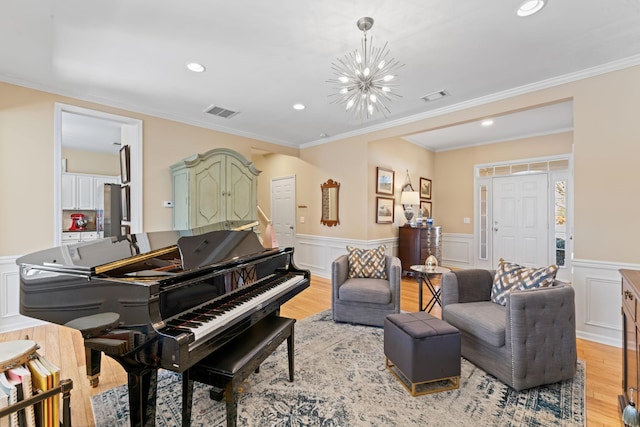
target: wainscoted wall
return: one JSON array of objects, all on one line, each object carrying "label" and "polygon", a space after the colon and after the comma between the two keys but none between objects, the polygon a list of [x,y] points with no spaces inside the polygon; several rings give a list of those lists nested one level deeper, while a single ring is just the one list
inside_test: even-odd
[{"label": "wainscoted wall", "polygon": [[309,235],[299,235],[296,236],[297,241],[294,254],[294,261],[297,267],[310,270],[311,274],[321,277],[327,278],[331,278],[331,264],[339,255],[347,254],[346,245],[350,246],[369,249],[381,246],[385,246],[385,254],[397,255],[398,242],[396,238],[383,239],[367,241]]},{"label": "wainscoted wall", "polygon": [[472,234],[465,234],[443,233],[442,236],[442,264],[447,267],[458,268],[470,268],[474,267],[474,239]]},{"label": "wainscoted wall", "polygon": [[[618,269],[631,269],[640,270],[640,264],[624,264],[586,260],[573,260],[573,284],[576,294],[576,317],[577,337],[619,347],[622,343],[621,294],[621,279]],[[396,238],[367,241],[307,235],[297,235],[297,242],[294,254],[294,261],[297,267],[310,270],[313,275],[326,278],[331,278],[331,262],[340,255],[347,253],[346,245],[362,248],[373,248],[383,245],[386,253],[396,255],[398,244]],[[19,270],[15,262],[18,257],[0,257],[0,333],[21,329],[41,324],[43,322],[19,315]],[[443,264],[450,267],[461,268],[474,268],[473,235],[444,233],[442,242]]]},{"label": "wainscoted wall", "polygon": [[[574,260],[573,283],[576,294],[576,329],[577,337],[618,347],[622,345],[622,321],[620,312],[621,302],[621,278],[618,270],[622,268],[633,269],[640,269],[640,265],[633,265],[584,260]],[[327,278],[331,277],[331,262],[341,254],[345,254],[347,245],[364,248],[373,248],[384,244],[386,253],[397,254],[397,239],[388,239],[372,241],[349,240],[307,235],[298,235],[294,256],[294,261],[299,268],[309,269],[313,275]],[[474,268],[478,263],[474,262],[473,236],[468,234],[443,233],[442,248],[443,265],[456,268]]]},{"label": "wainscoted wall", "polygon": [[41,321],[20,315],[19,310],[20,301],[19,288],[19,269],[16,263],[17,257],[0,257],[0,333],[26,328],[41,324]]},{"label": "wainscoted wall", "polygon": [[573,260],[573,284],[576,294],[576,313],[577,337],[619,347],[622,347],[621,284],[621,277],[618,269],[631,269],[636,270],[640,269],[640,265],[624,264],[586,260]]}]

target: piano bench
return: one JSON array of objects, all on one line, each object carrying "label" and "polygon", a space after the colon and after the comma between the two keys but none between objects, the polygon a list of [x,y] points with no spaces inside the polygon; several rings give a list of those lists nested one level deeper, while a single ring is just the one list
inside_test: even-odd
[{"label": "piano bench", "polygon": [[[193,391],[193,382],[197,381],[224,390],[224,396],[226,404],[227,427],[237,426],[237,414],[238,388],[251,373],[258,370],[261,363],[286,339],[287,340],[289,379],[291,383],[294,378],[294,326],[295,320],[275,315],[269,315],[196,364],[191,367],[183,373],[182,410],[182,427],[189,426],[191,419],[191,407]],[[212,399],[215,394],[211,393]]]}]

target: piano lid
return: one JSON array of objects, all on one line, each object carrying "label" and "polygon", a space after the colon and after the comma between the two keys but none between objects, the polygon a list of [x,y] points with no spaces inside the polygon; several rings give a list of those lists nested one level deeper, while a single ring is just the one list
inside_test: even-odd
[{"label": "piano lid", "polygon": [[93,241],[64,245],[32,253],[17,259],[16,264],[34,266],[47,270],[63,271],[84,274],[99,274],[138,262],[172,253],[181,258],[184,270],[235,259],[245,256],[265,252],[254,231],[233,231],[229,230],[209,231],[205,227],[196,230],[152,232],[110,237]]}]

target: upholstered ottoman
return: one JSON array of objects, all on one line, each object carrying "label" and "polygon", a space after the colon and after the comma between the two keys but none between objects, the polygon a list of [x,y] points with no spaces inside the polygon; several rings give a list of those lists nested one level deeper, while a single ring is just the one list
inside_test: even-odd
[{"label": "upholstered ottoman", "polygon": [[[413,396],[455,389],[459,388],[459,383],[461,368],[461,337],[458,329],[439,319],[425,312],[389,314],[384,319],[384,351],[386,358],[386,365],[389,370],[401,383],[409,393]],[[418,391],[418,385],[423,385]]]}]

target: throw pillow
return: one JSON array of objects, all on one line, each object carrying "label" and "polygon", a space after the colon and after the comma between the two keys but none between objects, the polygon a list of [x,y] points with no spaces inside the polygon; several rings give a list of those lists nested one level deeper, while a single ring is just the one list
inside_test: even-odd
[{"label": "throw pillow", "polygon": [[510,292],[537,288],[551,286],[555,278],[558,268],[555,264],[541,268],[527,268],[514,263],[507,262],[500,258],[491,292],[491,300],[496,304],[506,305],[507,296]]},{"label": "throw pillow", "polygon": [[387,279],[384,246],[369,250],[356,248],[347,245],[348,254],[349,274],[349,278],[370,278]]}]

